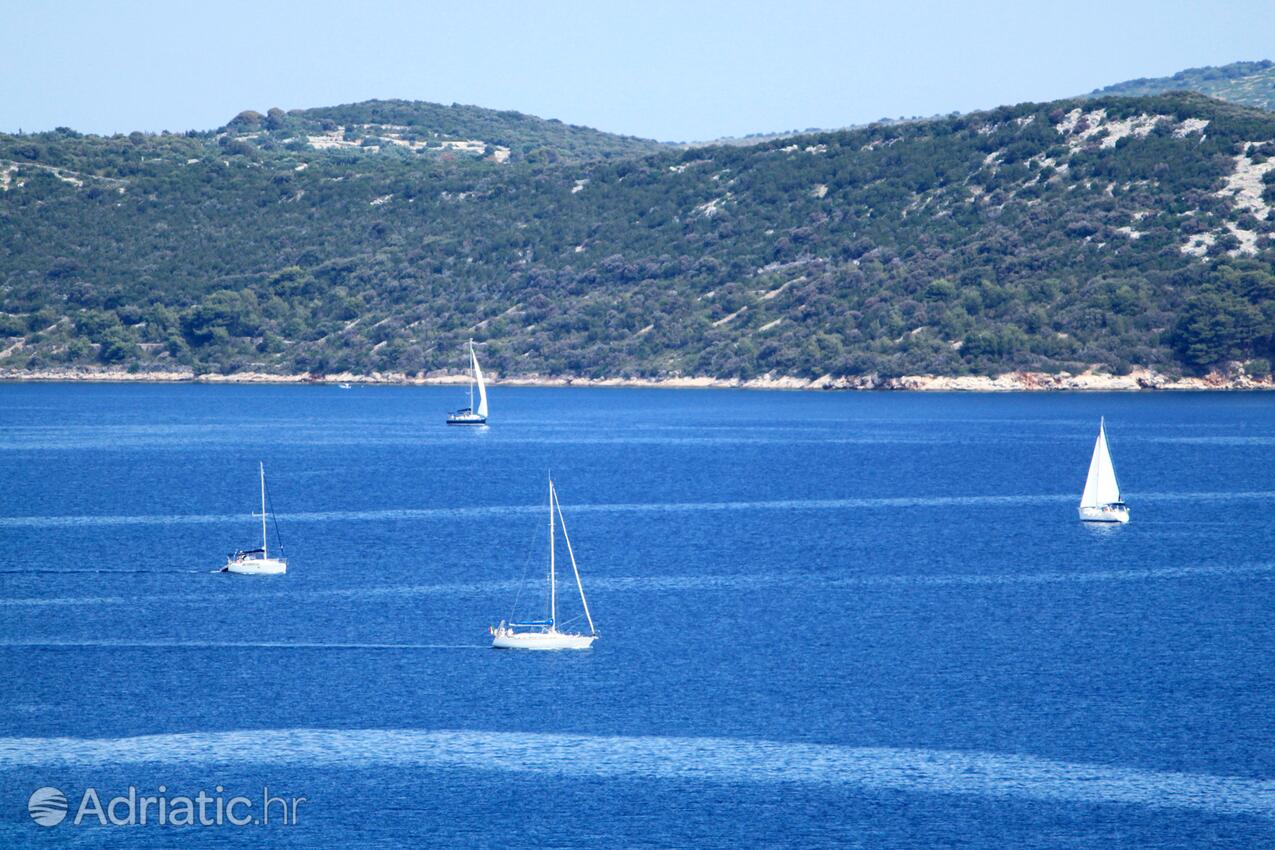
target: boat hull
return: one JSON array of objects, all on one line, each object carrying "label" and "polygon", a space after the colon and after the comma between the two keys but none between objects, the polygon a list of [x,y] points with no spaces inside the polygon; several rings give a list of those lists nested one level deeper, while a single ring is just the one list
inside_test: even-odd
[{"label": "boat hull", "polygon": [[447,425],[463,425],[478,426],[487,425],[487,418],[475,415],[454,415],[447,418]]},{"label": "boat hull", "polygon": [[287,566],[286,561],[280,559],[264,558],[229,560],[220,572],[248,575],[270,575],[285,574]]},{"label": "boat hull", "polygon": [[1080,507],[1078,511],[1080,519],[1085,522],[1115,524],[1127,524],[1130,520],[1129,510],[1126,506],[1105,505],[1090,507]]},{"label": "boat hull", "polygon": [[541,651],[562,650],[585,650],[590,648],[597,636],[551,632],[513,632],[507,631],[497,631],[492,642],[493,648]]}]

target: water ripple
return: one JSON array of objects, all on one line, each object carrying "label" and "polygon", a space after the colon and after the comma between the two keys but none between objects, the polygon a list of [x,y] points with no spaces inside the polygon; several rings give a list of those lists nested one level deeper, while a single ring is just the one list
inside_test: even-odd
[{"label": "water ripple", "polygon": [[194,765],[294,765],[363,768],[375,766],[463,768],[504,773],[606,778],[639,777],[661,780],[737,783],[793,783],[838,785],[865,790],[1039,800],[1085,804],[1119,804],[1275,819],[1275,780],[1155,770],[1056,760],[1026,755],[919,748],[861,747],[724,738],[635,737],[513,732],[378,729],[334,730],[300,728],[163,734],[121,738],[0,738],[0,768],[87,766],[98,767],[123,764]]},{"label": "water ripple", "polygon": [[76,649],[87,648],[101,648],[114,649],[121,648],[234,649],[244,648],[255,649],[394,650],[439,649],[490,649],[487,644],[410,644],[364,643],[268,642],[161,641],[113,640],[64,641],[52,640],[32,640],[28,641],[0,641],[0,649],[11,648],[51,649],[66,648]]},{"label": "water ripple", "polygon": [[[767,572],[709,575],[616,576],[592,578],[588,583],[591,591],[614,592],[729,591],[751,590],[798,584],[832,588],[912,588],[1136,581],[1256,576],[1275,572],[1275,562],[1227,565],[1223,564],[1137,569],[1086,570],[1082,569],[1011,573],[971,574],[899,574],[847,576],[791,572]],[[252,591],[251,599],[276,598],[294,601],[357,598],[433,596],[496,596],[518,590],[522,583],[513,579],[483,582],[419,585],[397,585],[309,590]],[[0,599],[0,607],[29,606],[141,604],[165,602],[222,604],[226,597],[216,593],[193,594],[189,593],[126,597],[31,597]]]},{"label": "water ripple", "polygon": [[[790,510],[841,510],[919,507],[989,507],[1029,503],[1037,504],[1077,502],[1076,494],[1028,494],[1024,495],[984,495],[734,501],[590,504],[569,504],[563,508],[571,513],[661,513]],[[539,513],[545,509],[540,505],[485,506],[433,508],[400,508],[367,510],[279,513],[276,518],[283,523],[346,521],[384,521],[441,518],[472,518]],[[244,514],[143,515],[73,515],[0,517],[0,527],[21,527],[42,528],[88,526],[226,524],[243,522]],[[1136,502],[1275,500],[1275,491],[1242,491],[1238,492],[1148,492],[1129,496]]]}]

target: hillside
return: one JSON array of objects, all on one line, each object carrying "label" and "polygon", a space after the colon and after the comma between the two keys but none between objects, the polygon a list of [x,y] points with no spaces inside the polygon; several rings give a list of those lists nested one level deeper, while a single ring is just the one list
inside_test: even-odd
[{"label": "hillside", "polygon": [[243,112],[222,129],[219,135],[260,147],[354,151],[365,153],[391,152],[419,156],[486,158],[494,162],[519,161],[578,161],[640,155],[658,151],[663,147],[655,141],[617,135],[512,111],[497,111],[474,106],[395,100],[374,100],[355,104],[293,111],[269,110],[264,115],[250,110]]},{"label": "hillside", "polygon": [[738,146],[669,150],[641,157],[585,161],[367,153],[302,145],[267,145],[219,135],[82,137],[70,132],[0,137],[0,368],[39,369],[71,364],[234,371],[429,371],[462,367],[461,342],[471,335],[483,345],[485,365],[503,375],[662,376],[984,374],[1016,369],[1079,372],[1096,363],[1122,373],[1137,365],[1190,373],[1239,359],[1262,374],[1275,336],[1275,253],[1271,249],[1275,115],[1179,93],[1160,97],[1080,99]]},{"label": "hillside", "polygon": [[1222,66],[1212,66],[1188,69],[1162,78],[1142,78],[1109,86],[1093,91],[1093,96],[1142,96],[1162,94],[1172,91],[1191,91],[1241,105],[1265,109],[1275,109],[1275,64],[1268,60],[1252,62],[1237,62]]}]

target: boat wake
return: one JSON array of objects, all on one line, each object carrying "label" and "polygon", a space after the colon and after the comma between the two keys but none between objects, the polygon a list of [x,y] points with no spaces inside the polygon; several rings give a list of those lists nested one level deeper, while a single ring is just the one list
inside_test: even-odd
[{"label": "boat wake", "polygon": [[162,597],[140,597],[132,600],[121,597],[28,597],[24,598],[0,599],[0,607],[41,606],[109,605],[124,604],[131,602],[138,603],[148,599],[153,600]]},{"label": "boat wake", "polygon": [[814,783],[877,791],[962,795],[987,798],[1042,800],[1092,805],[1113,804],[1275,819],[1275,780],[1144,769],[1048,759],[1028,755],[918,748],[864,747],[725,738],[638,737],[511,732],[377,729],[333,730],[299,728],[162,734],[121,738],[0,738],[0,769],[99,767],[123,764],[186,765],[286,765],[355,768],[378,766],[458,768],[507,773],[595,778],[641,777],[659,780],[737,783]]},{"label": "boat wake", "polygon": [[[983,574],[902,574],[843,576],[790,572],[707,575],[616,576],[591,579],[590,586],[607,592],[738,591],[802,584],[830,588],[903,588],[1030,585],[1035,584],[1144,581],[1261,575],[1275,572],[1275,562],[1235,565],[1207,565],[1140,569],[1056,571]],[[283,598],[293,601],[349,598],[460,596],[488,596],[518,589],[520,582],[504,580],[491,582],[421,585],[396,585],[362,588],[253,592],[252,599]],[[133,597],[36,597],[0,599],[0,607],[10,606],[142,604],[168,602],[198,604],[222,604],[222,595],[159,594]]]},{"label": "boat wake", "polygon": [[79,641],[32,640],[28,641],[0,641],[0,648],[154,648],[223,649],[228,648],[334,650],[407,650],[430,649],[488,649],[484,644],[402,644],[380,643],[325,643],[303,642],[241,642],[101,640]]},{"label": "boat wake", "polygon": [[74,574],[109,574],[132,575],[167,574],[199,574],[207,571],[200,569],[166,568],[144,569],[77,568],[54,569],[40,568],[29,569],[0,569],[0,575],[51,575]]}]

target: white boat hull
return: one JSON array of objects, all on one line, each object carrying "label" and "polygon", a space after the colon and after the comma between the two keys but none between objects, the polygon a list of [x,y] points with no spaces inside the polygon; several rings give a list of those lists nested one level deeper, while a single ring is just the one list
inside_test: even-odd
[{"label": "white boat hull", "polygon": [[266,558],[256,558],[252,559],[230,559],[220,572],[250,575],[266,575],[285,574],[287,566],[286,561],[280,559]]},{"label": "white boat hull", "polygon": [[596,638],[595,635],[570,634],[555,632],[514,632],[510,630],[496,630],[492,644],[493,648],[535,650],[545,651],[550,650],[582,650],[589,649]]},{"label": "white boat hull", "polygon": [[1130,521],[1129,509],[1125,506],[1103,505],[1101,506],[1083,506],[1078,509],[1080,519],[1085,522],[1124,524]]}]

